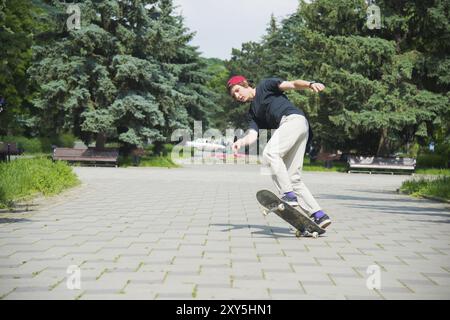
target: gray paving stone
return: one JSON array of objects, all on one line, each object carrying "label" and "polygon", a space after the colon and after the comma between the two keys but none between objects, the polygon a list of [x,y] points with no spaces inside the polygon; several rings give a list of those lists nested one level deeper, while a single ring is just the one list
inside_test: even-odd
[{"label": "gray paving stone", "polygon": [[255,288],[259,288],[262,290],[266,289],[275,290],[286,290],[291,289],[289,290],[303,291],[302,287],[298,281],[293,281],[288,283],[280,281],[272,280],[259,281],[249,280],[242,280],[238,279],[233,281],[233,288],[246,288],[250,289]]},{"label": "gray paving stone", "polygon": [[[258,189],[271,188],[270,178],[259,174],[259,166],[244,165],[216,166],[194,165],[174,170],[155,168],[102,168],[74,167],[85,186],[57,201],[42,206],[31,214],[26,223],[0,223],[0,297],[15,299],[32,298],[38,294],[48,299],[259,299],[441,299],[450,296],[450,266],[448,258],[450,251],[450,224],[444,223],[450,215],[447,205],[414,198],[394,193],[406,176],[334,174],[304,172],[304,180],[322,206],[332,217],[333,223],[325,236],[318,239],[297,239],[286,223],[274,215],[263,217],[253,196]],[[81,266],[83,291],[73,292],[66,289],[66,268],[73,263]],[[375,264],[381,267],[381,288],[378,292],[365,288],[367,267]],[[180,195],[179,202],[168,204],[162,202],[169,190]],[[49,286],[53,290],[41,291]]]},{"label": "gray paving stone", "polygon": [[119,300],[126,299],[126,295],[119,293],[118,293],[111,291],[98,291],[96,292],[85,292],[82,296],[77,299],[80,300]]},{"label": "gray paving stone", "polygon": [[16,287],[16,284],[14,283],[8,283],[10,284],[5,283],[1,282],[3,283],[0,283],[0,299],[4,299],[6,297],[14,291]]},{"label": "gray paving stone", "polygon": [[355,295],[351,294],[349,295],[345,294],[345,298],[348,300],[384,300],[384,296],[383,298],[382,296],[377,294],[367,295]]},{"label": "gray paving stone", "polygon": [[47,291],[31,291],[33,292],[25,291],[15,291],[5,297],[4,296],[4,300],[74,300],[79,296],[80,292],[70,291],[63,291],[65,292]]},{"label": "gray paving stone", "polygon": [[[229,258],[213,259],[209,259],[203,258],[201,261],[201,267],[204,268],[214,268],[218,265],[220,269],[223,265],[231,267],[232,260],[228,259]],[[253,259],[250,261],[253,262]]]},{"label": "gray paving stone", "polygon": [[237,288],[217,290],[213,288],[199,288],[196,297],[198,299],[202,299],[235,300],[265,300],[270,299],[270,296],[268,290],[260,290],[259,288],[253,289],[249,289]]}]

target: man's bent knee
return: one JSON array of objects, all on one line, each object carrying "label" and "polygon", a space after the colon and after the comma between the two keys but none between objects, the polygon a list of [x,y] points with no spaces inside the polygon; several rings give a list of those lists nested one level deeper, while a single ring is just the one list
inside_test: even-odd
[{"label": "man's bent knee", "polygon": [[263,162],[267,164],[271,164],[278,156],[273,152],[269,151],[271,150],[264,149],[263,154]]}]

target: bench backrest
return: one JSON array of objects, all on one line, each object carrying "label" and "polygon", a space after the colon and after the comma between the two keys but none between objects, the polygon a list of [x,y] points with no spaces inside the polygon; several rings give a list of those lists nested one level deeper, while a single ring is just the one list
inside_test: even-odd
[{"label": "bench backrest", "polygon": [[350,166],[355,165],[369,166],[390,167],[394,166],[403,167],[410,167],[415,168],[416,164],[416,159],[412,158],[392,158],[376,157],[354,156],[348,156],[348,163]]},{"label": "bench backrest", "polygon": [[110,161],[117,161],[119,154],[118,150],[114,149],[108,149],[98,150],[94,148],[55,148],[53,152],[53,159],[58,160],[74,160],[72,161],[81,160]]}]

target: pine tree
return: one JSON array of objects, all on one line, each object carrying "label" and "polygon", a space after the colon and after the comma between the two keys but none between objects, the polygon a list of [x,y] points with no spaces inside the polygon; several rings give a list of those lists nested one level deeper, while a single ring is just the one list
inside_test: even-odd
[{"label": "pine tree", "polygon": [[204,61],[207,66],[206,71],[209,76],[209,79],[206,85],[214,94],[213,100],[216,106],[215,110],[211,113],[210,122],[211,127],[224,131],[230,126],[229,119],[230,111],[228,107],[232,105],[232,101],[226,89],[225,83],[227,82],[229,74],[224,62],[217,58],[204,58]]},{"label": "pine tree", "polygon": [[[87,143],[95,139],[97,148],[103,148],[106,140],[117,141],[129,146],[142,146],[148,141],[160,144],[170,138],[170,130],[187,127],[191,116],[205,116],[207,108],[214,109],[208,98],[209,93],[204,85],[206,81],[196,48],[187,45],[192,36],[183,26],[181,17],[174,16],[172,2],[168,0],[139,0],[131,2],[110,0],[106,1],[84,1],[79,4],[81,15],[81,28],[70,30],[66,28],[54,33],[54,38],[44,45],[35,47],[34,63],[30,70],[33,80],[40,84],[40,92],[34,100],[35,106],[41,111],[34,121],[43,131],[72,130]],[[56,0],[55,5],[60,14],[66,10],[65,4]]]},{"label": "pine tree", "polygon": [[30,86],[26,72],[31,60],[31,48],[33,41],[33,31],[39,29],[38,23],[35,18],[39,13],[39,8],[27,0],[0,0],[0,42],[1,46],[0,55],[0,98],[3,102],[2,111],[0,111],[0,134],[17,134],[22,133],[22,122],[26,114],[29,114],[29,101],[33,90]]},{"label": "pine tree", "polygon": [[[202,121],[204,129],[210,125],[211,118],[218,108],[214,102],[215,93],[207,87],[207,82],[211,77],[207,71],[207,65],[198,52],[196,47],[188,45],[195,33],[189,33],[183,22],[183,17],[174,14],[173,0],[161,0],[159,4],[159,18],[152,21],[150,41],[153,54],[157,51],[156,58],[166,73],[172,74],[177,84],[170,88],[171,92],[165,92],[164,103],[166,125],[162,133],[169,138],[172,131],[179,128],[192,129],[194,120]],[[160,150],[160,144],[157,144],[156,150]]]},{"label": "pine tree", "polygon": [[448,47],[450,34],[448,21],[449,1],[379,1],[382,17],[382,28],[372,30],[367,27],[367,4],[361,0],[350,1],[338,0],[318,0],[309,4],[302,2],[297,12],[284,21],[276,33],[266,37],[281,39],[280,43],[264,41],[253,45],[261,47],[244,56],[246,43],[241,52],[237,51],[231,61],[230,70],[244,70],[247,61],[258,60],[259,66],[255,70],[257,79],[263,77],[276,66],[279,75],[289,79],[298,78],[321,81],[328,87],[320,96],[306,92],[292,92],[288,94],[294,102],[306,111],[309,116],[317,138],[325,148],[345,150],[371,154],[386,155],[418,141],[424,144],[434,135],[448,136],[449,108]]}]

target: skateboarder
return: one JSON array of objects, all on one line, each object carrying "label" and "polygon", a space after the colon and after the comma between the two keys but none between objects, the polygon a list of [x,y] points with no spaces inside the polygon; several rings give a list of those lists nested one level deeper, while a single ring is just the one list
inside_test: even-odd
[{"label": "skateboarder", "polygon": [[263,152],[263,163],[271,168],[272,178],[279,192],[283,195],[281,199],[294,206],[301,205],[321,228],[327,228],[331,223],[329,216],[324,213],[302,180],[301,173],[303,165],[303,160],[310,131],[308,122],[304,113],[293,105],[283,92],[287,90],[309,89],[315,92],[321,92],[325,87],[320,83],[300,80],[290,81],[284,81],[278,78],[272,78],[264,79],[254,88],[250,85],[245,77],[240,75],[231,77],[227,83],[228,92],[235,100],[241,103],[251,102],[248,113],[249,129],[247,135],[233,143],[232,148],[235,153],[242,147],[254,143],[257,139],[259,129],[277,129],[268,142]]}]

